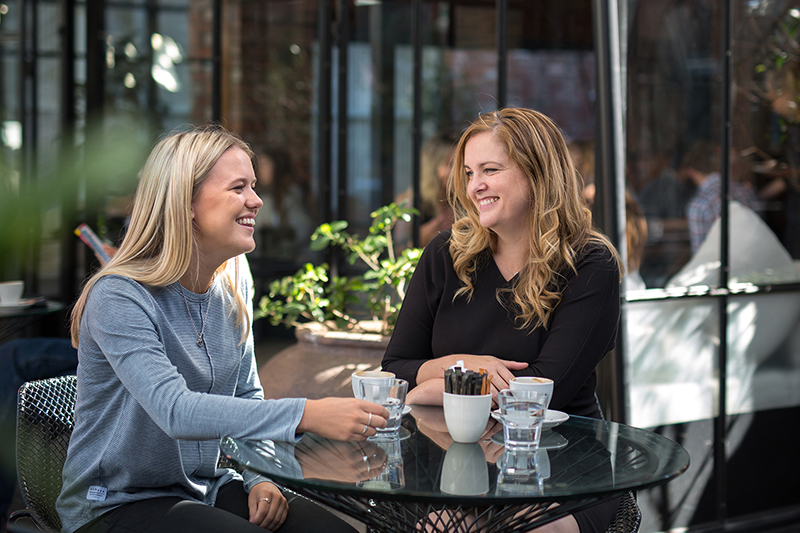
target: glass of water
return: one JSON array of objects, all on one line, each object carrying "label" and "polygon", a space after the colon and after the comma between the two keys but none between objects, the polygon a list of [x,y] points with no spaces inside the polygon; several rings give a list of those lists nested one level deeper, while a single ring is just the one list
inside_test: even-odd
[{"label": "glass of water", "polygon": [[378,383],[374,383],[362,381],[360,385],[364,400],[370,401],[381,405],[389,411],[390,415],[385,428],[377,428],[377,433],[376,437],[380,438],[391,437],[398,434],[405,404],[406,395],[408,390],[408,381],[400,379],[394,379],[386,382]]},{"label": "glass of water", "polygon": [[511,450],[536,450],[539,446],[542,424],[545,417],[548,394],[544,392],[531,390],[512,390],[506,389],[499,392],[498,399],[500,414],[503,424],[505,448]]}]

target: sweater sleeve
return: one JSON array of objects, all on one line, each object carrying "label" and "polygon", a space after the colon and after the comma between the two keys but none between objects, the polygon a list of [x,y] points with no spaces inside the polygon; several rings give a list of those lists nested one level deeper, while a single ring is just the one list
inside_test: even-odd
[{"label": "sweater sleeve", "polygon": [[[259,395],[263,397],[256,373],[251,340],[244,354],[238,349],[241,362],[238,389],[235,397],[190,390],[184,376],[169,357],[164,343],[165,329],[176,326],[164,322],[152,298],[143,286],[126,278],[115,277],[100,279],[91,290],[82,322],[81,342],[90,337],[102,356],[106,358],[122,385],[163,432],[175,439],[208,440],[229,436],[237,438],[296,440],[295,430],[302,416],[305,400],[291,399],[254,401]],[[183,373],[192,368],[191,358],[172,355],[184,366]],[[112,317],[126,317],[119,321]],[[172,351],[182,347],[171,346]]]}]

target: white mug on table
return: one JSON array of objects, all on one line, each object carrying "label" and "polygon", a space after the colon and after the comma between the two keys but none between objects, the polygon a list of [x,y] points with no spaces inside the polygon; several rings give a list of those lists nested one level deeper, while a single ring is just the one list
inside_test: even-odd
[{"label": "white mug on table", "polygon": [[9,281],[0,283],[0,305],[4,305],[8,306],[17,304],[20,302],[24,288],[24,281]]},{"label": "white mug on table", "polygon": [[385,385],[391,383],[395,378],[395,374],[390,372],[375,370],[365,370],[351,373],[351,379],[352,389],[355,397],[359,399],[364,399],[363,392],[361,386],[361,382],[365,382]]},{"label": "white mug on table", "polygon": [[521,376],[513,378],[509,383],[509,388],[512,390],[531,390],[547,393],[547,399],[545,409],[547,409],[553,394],[554,384],[552,379],[534,376]]}]

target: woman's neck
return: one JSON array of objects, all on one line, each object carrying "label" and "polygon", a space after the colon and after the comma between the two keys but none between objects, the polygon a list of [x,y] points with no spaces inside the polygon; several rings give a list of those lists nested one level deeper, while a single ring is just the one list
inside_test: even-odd
[{"label": "woman's neck", "polygon": [[210,286],[216,269],[198,267],[196,262],[193,262],[179,280],[180,284],[186,289],[198,294],[204,294]]},{"label": "woman's neck", "polygon": [[514,242],[502,241],[498,240],[496,248],[493,254],[494,259],[504,277],[509,280],[522,270],[527,262],[528,253],[527,244],[521,241]]}]

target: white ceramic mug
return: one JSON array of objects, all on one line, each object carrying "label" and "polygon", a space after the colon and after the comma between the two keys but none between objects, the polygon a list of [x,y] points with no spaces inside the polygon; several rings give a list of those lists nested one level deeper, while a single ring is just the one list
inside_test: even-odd
[{"label": "white ceramic mug", "polygon": [[9,281],[0,283],[0,305],[14,305],[20,303],[24,288],[24,281]]},{"label": "white ceramic mug", "polygon": [[351,378],[352,388],[355,398],[362,399],[364,398],[362,389],[360,385],[362,381],[366,381],[370,383],[388,385],[395,379],[395,375],[390,372],[365,370],[365,371],[352,372]]},{"label": "white ceramic mug", "polygon": [[508,386],[512,390],[533,390],[539,392],[543,392],[547,394],[547,400],[545,408],[548,408],[553,394],[554,384],[552,380],[548,378],[533,376],[523,376],[512,378]]},{"label": "white ceramic mug", "polygon": [[485,431],[488,423],[491,407],[492,395],[469,395],[455,394],[444,392],[443,407],[446,425],[451,436],[456,443],[474,443],[478,441]]}]

